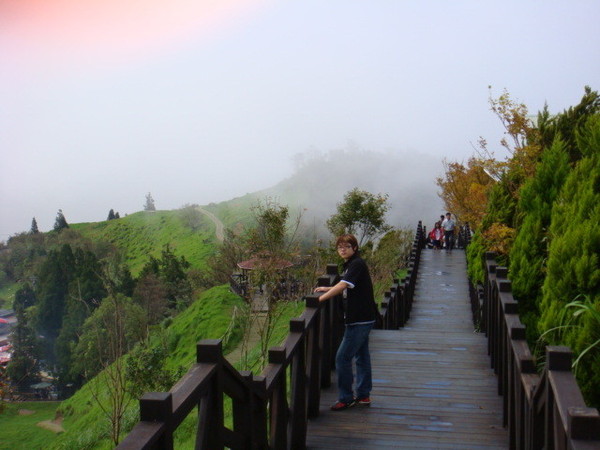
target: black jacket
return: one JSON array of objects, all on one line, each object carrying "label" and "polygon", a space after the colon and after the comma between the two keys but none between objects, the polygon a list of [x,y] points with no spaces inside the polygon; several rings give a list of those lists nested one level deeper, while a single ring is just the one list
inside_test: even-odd
[{"label": "black jacket", "polygon": [[374,300],[373,287],[372,282],[367,265],[363,259],[356,253],[342,266],[344,270],[340,278],[350,286],[344,291],[344,301],[343,301],[346,325],[358,323],[375,321],[377,308]]}]

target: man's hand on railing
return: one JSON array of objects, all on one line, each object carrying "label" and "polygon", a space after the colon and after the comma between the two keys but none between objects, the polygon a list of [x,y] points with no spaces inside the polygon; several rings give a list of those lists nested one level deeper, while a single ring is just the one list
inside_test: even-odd
[{"label": "man's hand on railing", "polygon": [[324,294],[319,297],[319,301],[321,302],[341,294],[348,286],[347,282],[341,281],[335,285],[331,287],[327,287],[323,286],[315,288],[314,292],[324,292]]}]

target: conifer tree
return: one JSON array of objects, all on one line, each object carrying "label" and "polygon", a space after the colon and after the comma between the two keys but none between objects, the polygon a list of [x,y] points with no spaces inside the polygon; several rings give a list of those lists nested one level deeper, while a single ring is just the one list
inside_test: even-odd
[{"label": "conifer tree", "polygon": [[192,295],[192,287],[185,271],[190,267],[190,263],[182,256],[178,258],[167,245],[162,251],[160,260],[151,256],[143,268],[140,274],[140,281],[149,275],[153,275],[161,281],[166,289],[167,297],[170,306],[173,308],[180,306],[186,306],[190,304]]},{"label": "conifer tree", "polygon": [[30,284],[28,283],[15,292],[15,297],[13,303],[13,309],[16,311],[20,309],[24,310],[36,304],[36,298],[35,293]]},{"label": "conifer tree", "polygon": [[40,343],[34,331],[30,325],[25,309],[21,308],[16,310],[17,323],[11,335],[11,340],[13,351],[11,360],[7,367],[7,374],[13,382],[24,385],[34,380],[37,376],[39,371],[40,349]]},{"label": "conifer tree", "polygon": [[108,221],[116,219],[115,214],[113,209],[110,209],[107,219]]},{"label": "conifer tree", "polygon": [[38,304],[36,319],[36,329],[42,334],[48,338],[48,342],[52,344],[55,338],[58,336],[62,323],[65,305],[69,290],[69,284],[74,276],[74,257],[71,246],[66,244],[59,250],[54,250],[49,253],[47,258],[40,268],[38,275],[38,282],[36,286],[36,295]]},{"label": "conifer tree", "polygon": [[545,264],[547,256],[547,247],[550,237],[548,233],[553,206],[556,198],[570,170],[569,163],[569,155],[562,140],[556,139],[552,147],[543,153],[542,159],[537,168],[535,176],[525,183],[520,192],[517,215],[522,221],[510,253],[510,278],[513,284],[513,293],[519,301],[519,310],[522,320],[525,324],[530,335],[530,341],[536,338],[538,311],[541,289],[545,274]]},{"label": "conifer tree", "polygon": [[[550,344],[569,345],[577,355],[586,352],[577,369],[578,382],[587,401],[594,405],[600,404],[600,339],[600,322],[598,312],[600,308],[600,129],[600,114],[589,119],[587,127],[576,135],[578,151],[584,156],[569,175],[553,209],[550,230],[552,238],[549,249],[546,278],[544,282],[539,327],[540,333],[557,330],[545,335]],[[590,314],[578,314],[578,326],[564,326],[565,318],[569,313],[567,304],[585,299]]]},{"label": "conifer tree", "polygon": [[38,234],[39,232],[38,225],[36,220],[35,217],[33,217],[31,225],[30,234]]},{"label": "conifer tree", "polygon": [[61,209],[59,209],[59,210],[56,217],[54,227],[53,229],[56,231],[61,231],[62,229],[69,228],[69,226],[63,213]]},{"label": "conifer tree", "polygon": [[144,207],[144,211],[156,211],[155,203],[153,198],[150,192],[148,192],[148,193],[146,196],[146,201]]}]

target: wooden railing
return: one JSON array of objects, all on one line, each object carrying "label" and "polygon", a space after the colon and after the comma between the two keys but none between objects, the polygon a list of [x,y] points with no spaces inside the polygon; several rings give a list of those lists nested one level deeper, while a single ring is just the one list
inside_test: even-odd
[{"label": "wooden railing", "polygon": [[[320,389],[330,386],[336,351],[343,335],[340,296],[325,302],[318,302],[319,293],[305,296],[306,308],[301,317],[290,320],[290,331],[283,344],[269,349],[268,364],[260,376],[253,375],[249,372],[239,372],[223,357],[221,340],[203,340],[197,344],[196,363],[169,392],[145,394],[140,400],[140,420],[117,448],[122,449],[173,449],[173,432],[194,409],[198,409],[198,424],[196,438],[196,449],[223,449],[305,448],[307,419],[319,416]],[[410,313],[420,255],[424,240],[422,227],[419,221],[408,264],[408,276],[401,281],[396,280],[381,304],[378,327],[396,329],[404,325]],[[333,286],[339,279],[337,265],[328,265],[326,274],[318,278],[318,286]],[[232,408],[232,425],[224,424],[224,397],[230,397]]]},{"label": "wooden railing", "polygon": [[491,365],[498,377],[498,394],[503,397],[503,410],[504,426],[508,428],[510,449],[600,449],[600,416],[597,409],[587,407],[571,370],[572,352],[568,347],[547,347],[545,365],[540,376],[536,369],[536,363],[526,340],[525,329],[518,316],[518,304],[512,294],[511,282],[507,278],[507,268],[497,266],[493,252],[485,255],[486,277],[484,286],[471,287],[471,298],[476,322],[488,338],[488,350],[491,360]]},{"label": "wooden railing", "polygon": [[401,280],[395,279],[390,291],[385,292],[384,297],[380,306],[380,316],[377,322],[376,328],[383,329],[397,329],[404,326],[410,316],[414,295],[420,259],[421,252],[425,244],[426,238],[425,230],[419,222],[408,260],[406,277]]}]

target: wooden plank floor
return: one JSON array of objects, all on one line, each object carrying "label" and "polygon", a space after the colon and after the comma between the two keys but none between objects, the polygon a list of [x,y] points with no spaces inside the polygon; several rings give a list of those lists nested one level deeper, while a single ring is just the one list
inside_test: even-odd
[{"label": "wooden plank floor", "polygon": [[370,342],[373,371],[372,407],[356,407],[340,412],[331,412],[328,407],[338,399],[334,373],[331,388],[322,392],[320,416],[308,423],[307,448],[351,449],[400,448],[423,449],[507,449],[508,435],[502,424],[502,400],[497,394],[497,380],[490,368],[485,337],[473,331],[468,293],[465,257],[463,250],[455,250],[451,252],[424,250],[418,277],[418,284],[410,320],[401,330],[373,330]]}]

